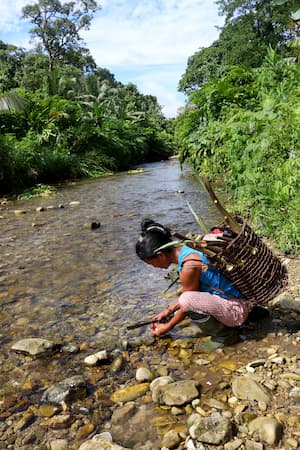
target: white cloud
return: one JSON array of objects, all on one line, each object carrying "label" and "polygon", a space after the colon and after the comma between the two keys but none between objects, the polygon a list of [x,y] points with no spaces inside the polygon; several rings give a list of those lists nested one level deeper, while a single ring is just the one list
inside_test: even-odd
[{"label": "white cloud", "polygon": [[24,0],[1,0],[0,9],[0,28],[2,32],[17,32],[21,31],[23,23],[21,21],[22,7],[31,2]]},{"label": "white cloud", "polygon": [[[142,93],[156,95],[160,104],[165,106],[164,112],[171,116],[176,114],[177,107],[183,104],[182,97],[177,92],[178,81],[185,70],[188,57],[195,53],[199,48],[208,46],[217,38],[218,34],[216,27],[223,25],[223,19],[217,15],[217,7],[214,1],[209,0],[99,0],[102,8],[93,20],[90,30],[83,32],[82,36],[98,65],[110,69],[115,75],[117,80],[124,82],[130,72],[131,77],[128,81],[134,82]],[[28,24],[21,20],[21,10],[23,6],[36,0],[0,0],[0,38],[6,42],[28,48],[29,46]]]},{"label": "white cloud", "polygon": [[90,30],[82,34],[99,65],[124,64],[157,64],[176,63],[184,61],[200,47],[210,45],[213,40],[217,38],[218,33],[215,25],[221,25],[222,20],[217,14],[217,7],[209,0],[184,0],[178,1],[168,0],[132,1],[119,1],[103,2],[103,8],[93,22]]}]

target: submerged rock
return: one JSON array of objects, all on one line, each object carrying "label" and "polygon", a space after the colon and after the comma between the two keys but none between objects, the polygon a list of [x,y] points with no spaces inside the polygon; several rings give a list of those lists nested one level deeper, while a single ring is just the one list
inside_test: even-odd
[{"label": "submerged rock", "polygon": [[166,385],[163,389],[162,401],[165,405],[172,406],[180,406],[190,402],[199,396],[199,394],[195,380],[187,380],[185,381],[180,381]]},{"label": "submerged rock", "polygon": [[118,390],[113,393],[110,398],[114,403],[125,402],[131,401],[134,400],[143,395],[149,390],[149,383],[143,383],[141,384],[134,385],[132,386],[128,386],[124,388]]},{"label": "submerged rock", "polygon": [[48,388],[44,393],[42,397],[42,401],[46,402],[59,404],[63,401],[65,402],[72,401],[79,398],[86,396],[86,380],[81,376],[77,375],[66,379]]},{"label": "submerged rock", "polygon": [[233,428],[232,424],[229,419],[223,417],[219,415],[215,415],[210,417],[206,417],[197,421],[190,427],[189,431],[192,438],[204,443],[216,445],[224,444],[232,438]]},{"label": "submerged rock", "polygon": [[49,340],[44,339],[40,338],[26,338],[15,343],[11,348],[13,350],[18,353],[29,354],[27,355],[35,356],[39,355],[58,349],[59,345]]},{"label": "submerged rock", "polygon": [[265,388],[251,378],[247,376],[241,377],[234,377],[232,384],[232,390],[235,396],[239,399],[252,401],[263,402],[267,405],[270,403],[271,399],[267,392]]}]

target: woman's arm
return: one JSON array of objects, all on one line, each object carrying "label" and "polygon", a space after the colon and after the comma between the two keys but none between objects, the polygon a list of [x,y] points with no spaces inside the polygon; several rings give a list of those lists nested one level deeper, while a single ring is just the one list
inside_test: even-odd
[{"label": "woman's arm", "polygon": [[197,254],[189,254],[185,259],[183,263],[182,269],[180,273],[180,279],[182,286],[182,292],[191,291],[199,291],[200,287],[200,279],[202,267],[202,262],[201,257]]},{"label": "woman's arm", "polygon": [[181,308],[179,304],[178,305],[178,309],[176,313],[174,315],[167,323],[163,324],[157,323],[153,323],[151,326],[151,331],[153,335],[160,336],[168,332],[169,331],[176,325],[185,318],[185,311]]},{"label": "woman's arm", "polygon": [[[202,262],[200,256],[197,254],[191,254],[184,260],[184,264],[181,271],[180,275],[180,279],[182,286],[182,292],[189,291],[199,291],[201,270],[202,266],[201,267]],[[153,318],[159,321],[164,319],[171,315],[172,313],[176,312],[172,318],[168,322],[163,324],[157,323],[153,323],[151,326],[152,334],[159,336],[163,335],[169,331],[176,325],[185,318],[185,312],[177,300],[172,303],[164,310]]]}]

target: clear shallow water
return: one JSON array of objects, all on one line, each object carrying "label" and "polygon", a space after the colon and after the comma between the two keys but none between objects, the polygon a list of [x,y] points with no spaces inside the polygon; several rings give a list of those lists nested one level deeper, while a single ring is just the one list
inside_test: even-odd
[{"label": "clear shallow water", "polygon": [[[51,197],[12,202],[2,206],[0,212],[0,247],[1,251],[0,274],[1,334],[2,348],[7,349],[18,339],[36,336],[62,341],[95,342],[118,339],[126,336],[126,325],[149,317],[166,304],[161,292],[170,284],[164,278],[166,271],[152,268],[141,262],[135,254],[135,245],[140,229],[140,221],[147,216],[183,233],[200,230],[186,203],[188,199],[196,212],[201,214],[208,225],[212,225],[218,221],[217,214],[206,192],[202,190],[192,171],[188,169],[181,172],[177,160],[144,165],[144,173],[131,175],[124,173],[105,178],[74,183],[61,188]],[[101,227],[95,230],[86,229],[83,225],[94,221],[101,222]],[[41,206],[55,208],[36,213],[36,208]],[[25,209],[27,214],[16,216],[14,210]],[[72,201],[81,202],[75,206],[69,206]],[[61,203],[65,208],[56,208]]]}]

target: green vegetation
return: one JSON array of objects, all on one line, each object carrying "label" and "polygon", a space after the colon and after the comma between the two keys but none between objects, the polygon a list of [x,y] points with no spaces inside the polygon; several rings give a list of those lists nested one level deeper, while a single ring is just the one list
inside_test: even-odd
[{"label": "green vegetation", "polygon": [[[250,218],[256,230],[265,235],[273,237],[283,251],[298,253],[300,246],[300,229],[299,225],[300,209],[300,158],[299,154],[300,140],[300,84],[299,39],[295,39],[299,31],[299,10],[292,15],[291,6],[300,6],[299,2],[275,1],[271,2],[264,1],[260,2],[236,0],[218,1],[228,15],[219,39],[209,48],[204,50],[199,62],[198,72],[191,73],[193,68],[191,63],[182,79],[182,85],[188,94],[188,100],[185,110],[176,120],[176,137],[181,148],[180,155],[181,163],[188,159],[198,173],[209,175],[212,179],[220,181],[230,195],[232,203],[231,210]],[[226,53],[224,37],[230,29],[240,23],[247,23],[256,14],[255,24],[265,19],[273,25],[273,33],[269,34],[267,40],[257,34],[255,40],[247,40],[248,44],[257,40],[267,48],[263,52],[259,44],[254,67],[243,57],[244,37],[234,34]],[[207,71],[207,64],[204,60],[204,53],[214,52],[222,47],[222,58],[213,60],[216,70],[212,66]],[[228,65],[227,62],[241,60],[243,64]],[[277,45],[277,50],[267,47],[268,43]],[[267,13],[270,2],[274,6],[273,10]],[[279,13],[279,8],[285,8],[282,17]],[[200,54],[195,54],[194,59],[198,58]],[[276,20],[272,17],[276,12]],[[253,11],[256,4],[257,11]],[[251,51],[255,52],[254,46]]]},{"label": "green vegetation", "polygon": [[0,41],[0,189],[0,194],[19,193],[35,185],[48,184],[71,178],[100,176],[111,171],[126,170],[135,164],[167,158],[172,152],[173,131],[171,122],[164,117],[155,96],[141,94],[134,84],[121,84],[107,69],[98,67],[79,37],[79,30],[89,28],[93,16],[99,8],[95,0],[62,3],[58,0],[40,0],[23,8],[23,17],[32,23],[31,36],[35,39],[36,47],[33,51],[28,51]]},{"label": "green vegetation", "polygon": [[300,128],[300,38],[300,0],[220,0],[216,2],[225,18],[219,37],[210,47],[201,49],[189,58],[187,68],[179,83],[179,89],[188,95],[186,106],[176,120],[166,120],[155,97],[141,94],[133,83],[122,85],[106,68],[98,67],[79,36],[80,29],[88,29],[99,6],[96,0],[64,2],[57,0],[38,0],[23,8],[23,17],[32,23],[31,35],[37,44],[34,50],[28,51],[0,41],[0,194],[24,192],[27,196],[44,190],[49,184],[70,178],[101,176],[112,171],[127,170],[137,163],[164,159],[171,155],[174,148],[179,149],[181,164],[187,159],[198,173],[208,175],[214,180],[222,183],[232,201],[231,210],[249,218],[260,233],[274,238],[283,251],[298,253],[300,248],[299,206],[300,164],[299,154]]}]

